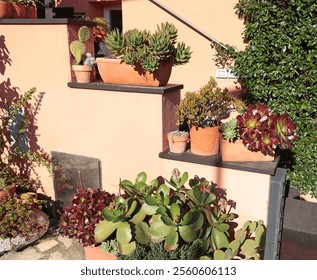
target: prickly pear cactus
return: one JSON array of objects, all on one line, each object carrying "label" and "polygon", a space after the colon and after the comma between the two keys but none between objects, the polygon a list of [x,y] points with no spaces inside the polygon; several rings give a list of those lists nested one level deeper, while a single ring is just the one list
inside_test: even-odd
[{"label": "prickly pear cactus", "polygon": [[84,43],[78,40],[74,40],[76,41],[72,41],[70,45],[70,50],[73,55],[75,59],[75,62],[77,65],[81,63],[82,58],[86,51],[86,48]]},{"label": "prickly pear cactus", "polygon": [[79,41],[84,42],[88,41],[90,37],[90,32],[88,27],[87,26],[83,26],[79,28],[78,33],[78,37]]}]

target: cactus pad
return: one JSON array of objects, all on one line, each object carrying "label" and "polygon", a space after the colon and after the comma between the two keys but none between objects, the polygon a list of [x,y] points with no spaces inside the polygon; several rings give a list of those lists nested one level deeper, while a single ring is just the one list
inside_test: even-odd
[{"label": "cactus pad", "polygon": [[86,42],[90,37],[90,32],[88,27],[86,26],[82,26],[78,31],[78,37],[79,41],[84,42]]}]

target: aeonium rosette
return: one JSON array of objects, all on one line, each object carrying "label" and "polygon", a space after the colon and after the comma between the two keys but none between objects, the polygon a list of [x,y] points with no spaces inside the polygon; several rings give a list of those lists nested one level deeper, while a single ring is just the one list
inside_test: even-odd
[{"label": "aeonium rosette", "polygon": [[297,139],[295,132],[296,124],[294,124],[286,114],[279,115],[281,114],[274,115],[273,111],[268,108],[266,104],[259,103],[256,105],[249,105],[243,114],[237,116],[237,125],[239,128],[240,137],[244,145],[251,151],[260,151],[264,154],[274,156],[276,148],[278,147],[282,149],[289,149],[293,147],[293,142]]}]

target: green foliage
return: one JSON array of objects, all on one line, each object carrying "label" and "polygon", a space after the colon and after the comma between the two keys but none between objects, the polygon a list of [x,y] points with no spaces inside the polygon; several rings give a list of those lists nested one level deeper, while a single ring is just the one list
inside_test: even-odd
[{"label": "green foliage", "polygon": [[236,140],[240,139],[239,129],[237,125],[237,119],[235,118],[233,118],[229,121],[221,124],[221,132],[224,139],[230,141],[228,142],[233,142]]},{"label": "green foliage", "polygon": [[[207,258],[214,258],[214,252],[228,247],[233,240],[231,224],[237,215],[230,213],[235,202],[227,200],[225,190],[219,187],[214,183],[196,176],[188,181],[188,172],[182,174],[175,168],[169,181],[162,178],[153,180],[150,184],[146,184],[147,176],[144,171],[137,175],[134,183],[128,180],[120,181],[120,187],[126,191],[124,195],[116,197],[113,202],[103,210],[104,220],[98,223],[95,229],[95,238],[97,242],[116,239],[120,255],[130,255],[131,258],[144,259],[148,249],[158,250],[158,253],[153,253],[155,258],[161,259],[166,257],[173,258],[178,258],[181,251],[188,246],[193,245],[197,253],[195,259],[203,255]],[[245,242],[250,243],[251,235],[245,234],[244,238],[238,245],[236,251],[240,254]],[[253,246],[252,256],[258,253],[258,246]],[[151,243],[161,244],[158,247]],[[249,231],[245,228],[244,232]],[[145,246],[137,246],[141,244]]]},{"label": "green foliage", "polygon": [[88,27],[86,26],[81,26],[78,31],[77,36],[78,34],[78,40],[75,40],[70,43],[70,50],[75,59],[75,64],[78,65],[82,64],[84,63],[83,58],[85,54],[86,50],[86,46],[85,43],[89,40],[90,36],[90,32]]},{"label": "green foliage", "polygon": [[313,197],[317,197],[317,74],[317,46],[316,41],[317,31],[316,27],[317,23],[317,5],[315,0],[294,0],[290,1],[270,0],[240,0],[236,7],[237,14],[245,22],[244,40],[247,45],[244,51],[234,50],[224,58],[233,58],[234,70],[238,76],[241,84],[245,90],[244,96],[249,103],[259,102],[266,103],[271,109],[280,114],[287,113],[297,125],[297,131],[298,140],[292,152],[283,153],[283,164],[289,168],[288,177],[291,186],[298,189],[305,194],[310,193]]},{"label": "green foliage", "polygon": [[100,248],[104,253],[111,253],[117,256],[121,255],[120,254],[117,241],[114,239],[109,239],[111,240],[107,240],[101,243]]},{"label": "green foliage", "polygon": [[186,244],[172,251],[166,251],[163,246],[163,243],[157,243],[149,242],[147,245],[137,244],[136,249],[129,255],[120,255],[119,258],[121,260],[198,260],[202,253],[202,246],[201,241],[197,240],[191,243]]},{"label": "green foliage", "polygon": [[110,32],[105,40],[109,49],[111,50],[116,57],[121,59],[128,64],[135,66],[139,64],[145,72],[146,71],[153,72],[158,69],[160,63],[171,63],[174,65],[179,65],[187,63],[191,57],[190,47],[186,46],[183,42],[177,42],[177,38],[178,36],[176,27],[172,24],[167,22],[157,26],[157,30],[152,34],[147,30],[140,30],[136,29],[130,30],[123,34],[117,28]]},{"label": "green foliage", "polygon": [[[0,106],[0,189],[7,189],[14,185],[19,188],[19,191],[35,191],[43,188],[40,178],[37,172],[37,167],[45,167],[51,175],[51,157],[41,147],[32,145],[29,136],[33,136],[32,143],[37,143],[37,131],[36,116],[39,110],[44,93],[36,93],[36,88],[33,88],[28,91],[12,99],[3,98],[2,106]],[[14,126],[17,132],[13,143],[10,128]],[[22,142],[27,146],[26,150],[19,147]]]},{"label": "green foliage", "polygon": [[177,114],[179,118],[179,124],[186,122],[189,127],[194,126],[198,127],[215,126],[219,126],[222,120],[228,116],[230,108],[234,107],[235,100],[228,92],[226,89],[222,90],[217,84],[217,83],[213,77],[211,77],[207,84],[202,87],[196,92],[186,92],[185,97],[181,101],[178,107]]},{"label": "green foliage", "polygon": [[1,219],[0,228],[0,238],[13,238],[19,235],[26,236],[32,232],[36,223],[36,219],[33,214],[34,207],[35,205],[33,201],[28,199],[21,199],[14,197],[9,196],[0,201],[0,221]]}]

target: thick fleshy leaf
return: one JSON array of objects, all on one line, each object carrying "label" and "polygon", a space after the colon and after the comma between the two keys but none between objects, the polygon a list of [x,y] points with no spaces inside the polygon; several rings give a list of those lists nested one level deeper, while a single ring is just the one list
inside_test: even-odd
[{"label": "thick fleshy leaf", "polygon": [[187,181],[189,176],[188,173],[189,172],[184,172],[182,175],[180,182],[179,181],[179,186],[180,186],[184,185]]},{"label": "thick fleshy leaf", "polygon": [[156,214],[164,215],[166,212],[167,211],[165,207],[161,206],[162,207],[158,207],[156,211],[158,213]]},{"label": "thick fleshy leaf", "polygon": [[179,205],[178,205],[175,203],[173,203],[170,208],[170,212],[173,220],[175,221],[176,218],[177,220],[180,215],[180,209]]},{"label": "thick fleshy leaf", "polygon": [[140,223],[135,225],[135,232],[136,234],[135,239],[141,244],[145,244],[150,241],[150,236],[149,227],[147,223],[143,222]]},{"label": "thick fleshy leaf", "polygon": [[217,260],[225,260],[225,253],[221,250],[215,250],[214,255],[214,259]]},{"label": "thick fleshy leaf", "polygon": [[141,172],[137,175],[135,183],[136,184],[138,183],[141,182],[145,183],[147,179],[147,174],[145,172]]},{"label": "thick fleshy leaf", "polygon": [[225,231],[229,230],[230,226],[228,224],[222,223],[218,223],[217,222],[216,227],[220,232],[227,232]]},{"label": "thick fleshy leaf", "polygon": [[236,255],[241,245],[241,243],[237,240],[232,240],[234,241],[230,242],[229,247],[231,249],[233,254]]},{"label": "thick fleshy leaf", "polygon": [[216,199],[216,198],[215,194],[211,193],[205,193],[204,195],[204,199],[203,204],[206,205],[212,204]]},{"label": "thick fleshy leaf", "polygon": [[133,242],[121,244],[122,243],[118,243],[118,248],[121,254],[124,255],[128,255],[132,253],[135,249],[136,248],[136,244],[133,240]]},{"label": "thick fleshy leaf", "polygon": [[263,225],[258,225],[256,230],[255,231],[255,239],[256,245],[257,247],[264,246],[265,242],[265,229]]},{"label": "thick fleshy leaf", "polygon": [[158,206],[150,206],[149,204],[145,203],[144,203],[141,208],[143,212],[144,212],[148,215],[154,215],[156,212],[158,208]]},{"label": "thick fleshy leaf", "polygon": [[200,205],[201,203],[202,205],[204,198],[204,193],[201,192],[200,187],[201,186],[196,186],[193,188],[193,192],[194,196]]},{"label": "thick fleshy leaf", "polygon": [[179,226],[179,232],[182,239],[186,242],[192,242],[197,239],[198,235],[198,232],[194,230],[189,226]]},{"label": "thick fleshy leaf", "polygon": [[154,242],[159,242],[163,240],[168,233],[170,229],[170,227],[164,224],[162,220],[160,215],[154,215],[150,221],[150,230],[151,240]]},{"label": "thick fleshy leaf", "polygon": [[127,222],[122,222],[118,225],[117,229],[116,236],[118,243],[124,244],[128,244],[131,241],[132,237],[132,232],[130,224]]},{"label": "thick fleshy leaf", "polygon": [[226,234],[224,232],[220,232],[217,228],[213,228],[212,233],[212,239],[217,249],[226,248],[228,248],[229,244],[228,238]]},{"label": "thick fleshy leaf", "polygon": [[96,226],[94,232],[94,237],[97,243],[99,243],[107,239],[117,228],[120,223],[115,223],[105,220],[101,220]]},{"label": "thick fleshy leaf", "polygon": [[156,198],[152,196],[148,195],[150,196],[146,196],[145,201],[148,205],[152,206],[156,206],[158,204]]},{"label": "thick fleshy leaf", "polygon": [[193,230],[200,230],[203,226],[205,220],[204,217],[203,213],[199,211],[191,211],[192,213],[192,217],[191,221],[189,225]]},{"label": "thick fleshy leaf", "polygon": [[192,223],[193,221],[193,217],[192,213],[194,212],[190,211],[186,213],[183,217],[180,223],[182,225],[188,225]]},{"label": "thick fleshy leaf", "polygon": [[147,214],[145,213],[143,208],[141,208],[132,218],[131,220],[130,218],[130,222],[135,223],[133,224],[137,224],[143,221]]},{"label": "thick fleshy leaf", "polygon": [[120,182],[120,184],[122,187],[126,187],[131,188],[134,186],[132,182],[128,180],[124,180]]},{"label": "thick fleshy leaf", "polygon": [[127,200],[128,203],[127,208],[128,206],[128,211],[126,212],[125,217],[127,218],[131,217],[132,213],[133,214],[136,209],[138,205],[137,201],[133,199],[128,198],[130,199]]},{"label": "thick fleshy leaf", "polygon": [[179,237],[177,231],[172,229],[167,235],[165,239],[164,248],[164,249],[168,251],[173,250],[177,248],[179,244],[178,243]]},{"label": "thick fleshy leaf", "polygon": [[173,221],[170,217],[165,214],[161,216],[161,218],[164,224],[166,224],[168,226],[174,226],[174,222]]}]

